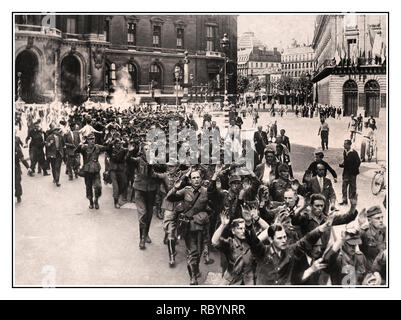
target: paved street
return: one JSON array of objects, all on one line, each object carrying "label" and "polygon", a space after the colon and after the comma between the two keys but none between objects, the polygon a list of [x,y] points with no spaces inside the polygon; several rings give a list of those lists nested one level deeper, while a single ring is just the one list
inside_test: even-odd
[{"label": "paved street", "polygon": [[[23,192],[22,203],[15,206],[14,232],[15,240],[15,285],[20,286],[30,285],[41,286],[50,269],[55,271],[55,286],[92,286],[185,285],[189,282],[185,260],[185,248],[182,240],[178,246],[177,265],[174,269],[169,268],[167,248],[163,243],[163,232],[160,220],[154,216],[150,233],[153,242],[142,252],[138,247],[139,236],[136,208],[128,208],[114,209],[110,186],[103,185],[103,194],[100,200],[100,210],[89,210],[83,178],[68,181],[63,164],[60,189],[53,184],[51,176],[44,177],[40,175],[28,178],[24,167],[22,180]],[[320,121],[316,118],[311,119],[297,118],[291,113],[283,118],[276,117],[278,129],[285,128],[291,142],[292,148],[291,156],[295,177],[301,180],[303,172],[314,158],[314,152],[320,145],[320,139],[317,135]],[[359,198],[358,209],[382,203],[384,197],[383,193],[376,197],[372,195],[370,188],[371,179],[375,171],[386,159],[386,136],[385,119],[378,119],[379,163],[362,163],[357,183]],[[337,166],[342,161],[343,141],[348,135],[347,129],[349,118],[341,120],[329,119],[330,132],[329,139],[329,150],[325,152],[325,159],[336,171],[339,177],[338,183],[334,185],[338,200],[341,200],[341,169]],[[209,272],[213,273],[219,272],[219,259],[217,253],[211,253],[216,262],[208,267],[201,263],[202,278],[201,285]],[[264,125],[272,119],[267,113],[260,113],[259,123]],[[252,119],[248,116],[244,121],[243,128],[251,128]],[[219,126],[224,127],[224,118],[215,118]],[[358,151],[360,144],[357,140],[354,146]],[[23,132],[20,137],[25,139]]]}]

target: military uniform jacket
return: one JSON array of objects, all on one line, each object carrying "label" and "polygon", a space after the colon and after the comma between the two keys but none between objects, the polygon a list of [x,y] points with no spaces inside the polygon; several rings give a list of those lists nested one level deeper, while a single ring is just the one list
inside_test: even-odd
[{"label": "military uniform jacket", "polygon": [[[331,259],[329,259],[328,267],[328,271],[331,277],[331,281],[333,285],[341,285],[345,282],[344,284],[355,285],[361,285],[368,271],[367,266],[367,262],[366,258],[362,252],[355,253],[355,256],[350,256],[342,250],[336,255],[332,255]],[[355,283],[352,283],[352,280],[355,280]],[[348,278],[350,282],[347,282],[347,278]],[[353,274],[353,268],[355,272]],[[344,277],[349,276],[346,278]]]},{"label": "military uniform jacket", "polygon": [[104,151],[105,147],[100,145],[96,145],[96,144],[91,147],[88,147],[90,146],[86,144],[84,145],[80,145],[76,150],[76,152],[81,153],[83,156],[83,160],[84,164],[83,167],[83,171],[89,173],[96,173],[100,172],[101,168],[101,167],[98,160],[100,153]]},{"label": "military uniform jacket", "polygon": [[78,131],[70,131],[64,134],[64,139],[66,151],[67,155],[72,156],[75,154],[75,149],[77,148],[81,141]]},{"label": "military uniform jacket", "polygon": [[160,181],[161,183],[160,189],[161,193],[166,194],[166,195],[163,200],[161,208],[166,210],[173,211],[175,208],[176,202],[169,201],[167,198],[167,193],[174,187],[174,183],[180,178],[181,172],[177,170],[178,166],[168,166],[167,168],[167,172],[163,173],[159,173],[153,172],[153,177],[154,177]]},{"label": "military uniform jacket", "polygon": [[31,129],[28,134],[27,138],[26,139],[26,144],[31,137],[31,141],[29,147],[32,148],[32,147],[39,148],[43,148],[44,144],[45,146],[44,139],[44,134],[42,130],[40,129]]},{"label": "military uniform jacket", "polygon": [[[175,188],[171,189],[168,194],[167,197],[168,200],[173,202],[183,200],[185,214],[188,218],[192,219],[194,215],[195,215],[201,212],[206,212],[207,205],[208,201],[208,196],[206,187],[201,186],[195,189],[193,186],[187,186],[179,190]],[[199,193],[199,196],[196,194]]]},{"label": "military uniform jacket", "polygon": [[[327,220],[327,216],[323,213],[319,218],[312,213],[304,210],[297,214],[292,217],[292,224],[295,226],[300,226],[301,233],[304,235],[306,234],[325,222]],[[351,210],[346,213],[339,215],[335,215],[333,222],[333,226],[336,225],[348,224],[356,218],[358,214],[358,210],[351,211]]]},{"label": "military uniform jacket", "polygon": [[229,216],[231,220],[242,217],[241,208],[243,201],[239,199],[239,194],[234,193],[231,189],[227,190],[221,189],[223,190],[217,190],[216,185],[216,181],[211,181],[211,182],[208,188],[209,198],[212,200],[218,201],[217,206],[220,211],[224,209]]},{"label": "military uniform jacket", "polygon": [[256,278],[256,285],[290,285],[295,261],[300,258],[301,258],[304,253],[305,248],[311,246],[318,241],[321,235],[319,230],[315,229],[304,237],[292,245],[288,246],[286,250],[281,251],[281,255],[278,254],[272,245],[265,245],[258,239],[254,230],[250,231],[250,236],[248,240],[253,253],[257,259]]},{"label": "military uniform jacket", "polygon": [[376,230],[371,227],[361,232],[361,237],[362,243],[360,249],[364,254],[367,260],[368,264],[368,268],[371,269],[373,263],[378,254],[382,251],[386,249],[386,231],[384,227],[382,230]]},{"label": "military uniform jacket", "polygon": [[109,170],[120,171],[124,171],[126,168],[126,158],[128,153],[128,149],[122,147],[118,149],[112,145],[109,145],[107,151],[109,158],[110,161]]},{"label": "military uniform jacket", "polygon": [[133,161],[136,165],[136,173],[134,181],[133,188],[137,190],[146,192],[151,191],[156,191],[158,185],[157,180],[153,175],[153,170],[151,165],[149,165],[147,161],[142,157],[131,157],[129,161]]},{"label": "military uniform jacket", "polygon": [[255,260],[252,254],[249,244],[245,241],[240,240],[235,237],[231,237],[225,238],[221,237],[217,248],[225,255],[227,263],[227,268],[223,276],[226,281],[231,285],[240,285],[243,283],[246,285],[253,285],[254,269],[254,264]]},{"label": "military uniform jacket", "polygon": [[64,140],[61,134],[57,132],[53,131],[48,134],[48,135],[46,139],[46,154],[47,158],[55,158],[58,156],[62,158],[64,157]]}]

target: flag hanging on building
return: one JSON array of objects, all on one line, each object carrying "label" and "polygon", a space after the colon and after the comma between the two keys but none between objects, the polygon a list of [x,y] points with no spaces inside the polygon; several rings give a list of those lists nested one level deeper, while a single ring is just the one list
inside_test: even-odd
[{"label": "flag hanging on building", "polygon": [[384,43],[384,41],[382,41],[381,52],[380,51],[381,62],[383,63],[385,61],[386,57],[386,47]]},{"label": "flag hanging on building", "polygon": [[382,44],[383,44],[381,35],[377,34],[376,33],[374,40],[372,49],[372,53],[373,57],[379,57],[381,56]]}]

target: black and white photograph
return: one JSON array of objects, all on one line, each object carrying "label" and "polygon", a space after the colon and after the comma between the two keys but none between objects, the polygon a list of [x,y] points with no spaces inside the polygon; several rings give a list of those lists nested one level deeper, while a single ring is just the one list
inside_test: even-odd
[{"label": "black and white photograph", "polygon": [[388,220],[389,16],[388,12],[349,12],[284,13],[210,12],[205,13],[99,12],[12,12],[13,125],[12,196],[13,262],[12,286],[16,288],[229,287],[309,288],[314,287],[389,288]]}]

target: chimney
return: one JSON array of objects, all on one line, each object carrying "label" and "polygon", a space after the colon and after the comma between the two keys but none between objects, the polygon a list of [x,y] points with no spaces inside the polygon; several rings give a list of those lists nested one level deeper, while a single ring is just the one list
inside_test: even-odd
[{"label": "chimney", "polygon": [[275,47],[273,48],[274,54],[275,56],[277,53],[277,47]]}]

